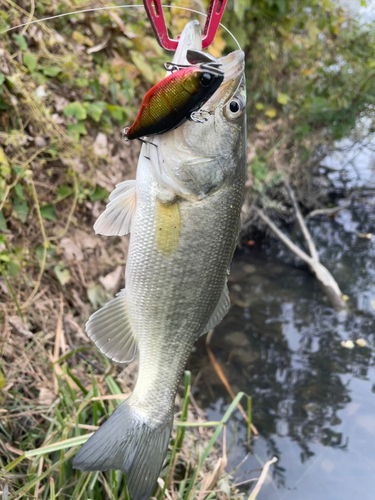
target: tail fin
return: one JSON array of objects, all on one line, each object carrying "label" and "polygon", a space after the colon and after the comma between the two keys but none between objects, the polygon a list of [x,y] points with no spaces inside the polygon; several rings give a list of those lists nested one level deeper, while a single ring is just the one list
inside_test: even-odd
[{"label": "tail fin", "polygon": [[147,500],[152,494],[166,454],[172,427],[173,417],[162,424],[155,423],[150,420],[146,420],[145,416],[138,413],[131,405],[131,397],[117,408],[111,417],[106,421],[77,453],[73,462],[73,468],[88,471],[103,471],[111,469],[120,470],[126,473],[127,487],[132,500]]}]

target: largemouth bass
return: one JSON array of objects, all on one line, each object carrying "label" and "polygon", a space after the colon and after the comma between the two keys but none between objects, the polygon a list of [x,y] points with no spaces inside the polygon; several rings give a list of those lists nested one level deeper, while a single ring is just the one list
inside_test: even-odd
[{"label": "largemouth bass", "polygon": [[[246,164],[246,129],[244,59],[243,51],[238,50],[220,59],[225,76],[222,84],[205,106],[209,114],[205,123],[187,122],[176,130],[149,139],[154,144],[143,144],[135,181],[127,181],[116,186],[105,211],[95,224],[96,231],[105,234],[123,234],[131,232],[126,273],[126,288],[114,299],[90,317],[87,326],[88,335],[109,358],[120,363],[130,361],[138,350],[139,372],[134,391],[77,453],[73,464],[75,468],[92,471],[118,469],[126,473],[128,489],[132,500],[146,500],[152,493],[166,454],[172,427],[176,391],[188,357],[196,340],[221,321],[230,306],[227,278],[239,231],[239,220],[244,191]],[[194,20],[185,27],[174,60],[175,64],[186,64],[187,49],[201,50],[201,34],[199,24]]]}]

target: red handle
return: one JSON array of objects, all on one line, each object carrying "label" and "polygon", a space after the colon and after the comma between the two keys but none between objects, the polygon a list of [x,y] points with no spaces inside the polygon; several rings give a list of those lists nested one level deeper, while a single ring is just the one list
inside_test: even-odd
[{"label": "red handle", "polygon": [[[146,11],[159,44],[165,49],[171,51],[176,51],[178,44],[178,40],[169,37],[165,21],[161,0],[143,0]],[[208,47],[212,43],[217,31],[228,0],[210,0],[210,4],[208,12],[202,40],[202,45],[203,49]]]},{"label": "red handle", "polygon": [[204,34],[202,40],[202,48],[204,49],[208,47],[212,43],[217,31],[223,14],[226,6],[227,0],[210,0],[210,4],[204,29]]}]

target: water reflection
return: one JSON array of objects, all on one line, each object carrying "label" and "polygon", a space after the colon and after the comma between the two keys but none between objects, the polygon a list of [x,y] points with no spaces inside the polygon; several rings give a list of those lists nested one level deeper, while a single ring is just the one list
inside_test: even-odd
[{"label": "water reflection", "polygon": [[[233,265],[230,286],[233,308],[216,330],[210,346],[224,370],[234,392],[242,390],[253,396],[253,419],[261,437],[252,444],[250,458],[235,474],[239,482],[258,475],[251,471],[276,454],[280,460],[273,470],[273,480],[263,488],[258,500],[283,499],[291,500],[350,499],[373,500],[375,479],[375,380],[374,357],[375,311],[371,303],[375,298],[375,241],[358,238],[358,233],[375,233],[375,210],[368,205],[356,205],[338,215],[334,221],[324,218],[312,221],[310,227],[322,258],[336,277],[343,291],[350,297],[348,314],[337,313],[330,308],[315,280],[304,270],[295,265],[293,257],[274,239],[257,249],[248,248],[238,255]],[[193,373],[202,373],[195,391],[196,397],[212,419],[219,419],[230,400],[208,361],[203,338],[197,346],[197,352],[190,361]],[[232,419],[231,426],[234,443],[229,456],[231,466],[235,467],[247,452],[245,426],[239,414]],[[341,346],[341,340],[364,338],[368,346],[348,350]]]}]

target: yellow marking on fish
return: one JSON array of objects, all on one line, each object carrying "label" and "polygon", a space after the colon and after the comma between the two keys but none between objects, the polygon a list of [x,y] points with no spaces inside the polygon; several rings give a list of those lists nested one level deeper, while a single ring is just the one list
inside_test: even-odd
[{"label": "yellow marking on fish", "polygon": [[156,247],[162,255],[167,257],[172,255],[177,248],[179,241],[181,222],[178,202],[171,204],[165,204],[157,200],[156,201],[156,233],[155,237],[156,243]]}]

